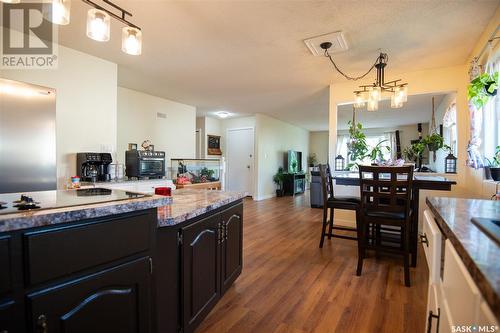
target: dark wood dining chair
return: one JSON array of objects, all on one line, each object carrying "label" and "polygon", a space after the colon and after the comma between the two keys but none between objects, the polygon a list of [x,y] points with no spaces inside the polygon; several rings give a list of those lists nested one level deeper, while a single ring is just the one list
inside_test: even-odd
[{"label": "dark wood dining chair", "polygon": [[[361,275],[363,262],[367,249],[373,249],[377,252],[388,252],[398,254],[403,257],[405,286],[410,286],[410,253],[411,211],[413,171],[413,166],[395,167],[359,166],[359,173],[361,200],[359,214],[358,257],[357,276]],[[381,239],[380,230],[382,226],[392,229],[399,227],[400,231],[400,241],[399,246],[392,246]]]},{"label": "dark wood dining chair", "polygon": [[[358,220],[358,213],[360,205],[360,198],[353,196],[335,196],[334,194],[333,181],[331,175],[329,164],[319,165],[319,166],[323,199],[323,220],[321,236],[319,247],[322,248],[323,246],[325,236],[328,236],[328,240],[334,237],[355,240],[357,240],[357,237],[348,236],[339,234],[334,234],[333,230],[337,230],[352,231],[356,232],[358,228],[352,228],[341,226],[334,226],[334,210],[339,209],[352,210],[356,211],[356,220]],[[327,224],[329,227],[328,233],[326,231]]]}]

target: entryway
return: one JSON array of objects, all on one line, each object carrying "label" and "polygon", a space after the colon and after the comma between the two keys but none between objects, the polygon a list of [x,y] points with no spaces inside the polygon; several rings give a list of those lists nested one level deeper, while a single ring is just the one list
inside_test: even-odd
[{"label": "entryway", "polygon": [[227,151],[226,172],[227,176],[226,181],[226,189],[230,191],[238,191],[246,193],[247,196],[253,196],[254,182],[254,127],[249,127],[247,128],[242,128],[228,129],[226,139]]}]

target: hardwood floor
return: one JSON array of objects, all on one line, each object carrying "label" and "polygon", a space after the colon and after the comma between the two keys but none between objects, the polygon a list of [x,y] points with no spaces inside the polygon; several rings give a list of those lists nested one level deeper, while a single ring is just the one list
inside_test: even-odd
[{"label": "hardwood floor", "polygon": [[427,291],[427,270],[421,248],[419,254],[422,258],[417,267],[411,269],[412,288],[404,287],[402,258],[382,256],[377,259],[372,253],[365,261],[361,278],[356,276],[357,250],[355,241],[340,239],[326,239],[323,249],[318,248],[321,229],[321,209],[310,209],[307,194],[296,197],[275,198],[258,202],[246,200],[244,208],[244,264],[242,274],[200,326],[196,332],[343,332],[391,332],[424,332]]}]

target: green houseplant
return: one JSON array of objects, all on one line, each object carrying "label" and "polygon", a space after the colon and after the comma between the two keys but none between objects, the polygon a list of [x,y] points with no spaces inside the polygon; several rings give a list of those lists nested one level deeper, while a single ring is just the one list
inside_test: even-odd
[{"label": "green houseplant", "polygon": [[383,154],[384,156],[384,150],[387,150],[389,153],[391,150],[390,146],[386,145],[384,147],[383,143],[387,142],[389,140],[384,140],[379,142],[376,146],[372,148],[371,152],[367,155],[365,156],[370,158],[372,162],[381,161],[385,160],[384,159]]},{"label": "green houseplant", "polygon": [[468,100],[472,102],[475,107],[479,109],[483,107],[488,101],[490,97],[496,95],[498,87],[498,78],[499,74],[500,73],[496,72],[491,75],[487,73],[483,73],[469,83],[467,91]]},{"label": "green houseplant", "polygon": [[308,156],[308,163],[309,167],[314,167],[317,163],[317,157],[315,153],[313,153]]},{"label": "green houseplant", "polygon": [[354,124],[351,120],[348,123],[349,127],[349,131],[350,139],[347,145],[349,160],[354,161],[362,160],[368,154],[369,148],[366,142],[366,135],[362,131],[363,128],[361,123]]},{"label": "green houseplant", "polygon": [[494,181],[500,181],[500,146],[497,146],[495,151],[495,155],[490,159],[486,159],[489,165],[488,167],[491,177]]},{"label": "green houseplant", "polygon": [[421,158],[423,157],[423,154],[425,150],[426,146],[422,141],[421,141],[414,143],[404,149],[402,153],[405,160],[410,161],[416,162]]},{"label": "green houseplant", "polygon": [[283,195],[283,189],[284,173],[284,169],[281,167],[279,167],[277,172],[273,177],[273,181],[276,185],[277,187],[276,192],[276,196],[278,197],[282,197]]},{"label": "green houseplant", "polygon": [[441,135],[437,133],[432,133],[434,134],[429,135],[422,139],[422,141],[427,148],[432,152],[435,152],[440,149],[443,148],[444,143],[444,139]]}]

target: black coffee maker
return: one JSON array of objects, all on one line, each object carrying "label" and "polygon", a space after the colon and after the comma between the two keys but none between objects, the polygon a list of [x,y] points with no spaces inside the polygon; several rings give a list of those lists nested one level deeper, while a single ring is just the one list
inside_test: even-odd
[{"label": "black coffee maker", "polygon": [[77,153],[77,174],[80,178],[81,181],[86,182],[109,181],[111,180],[109,166],[112,162],[112,157],[110,153]]}]

